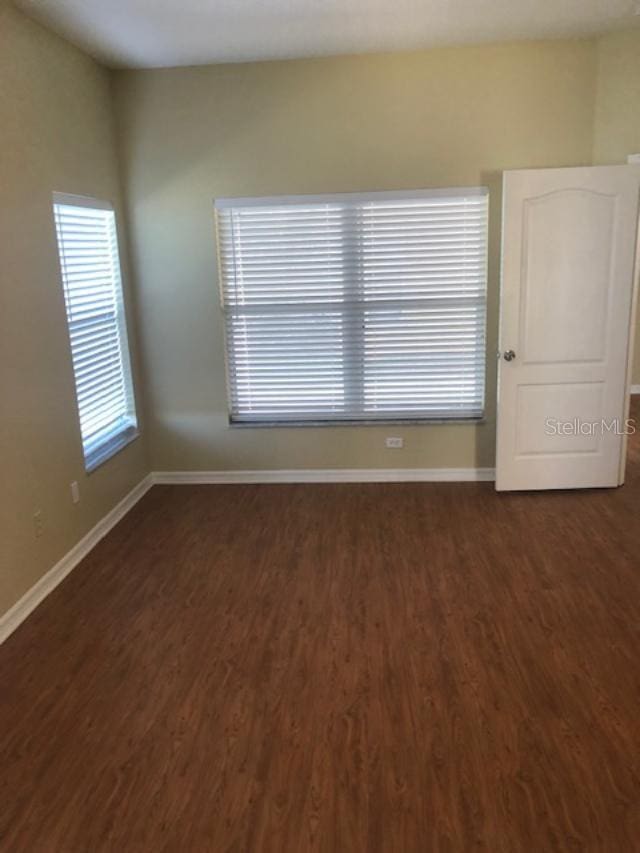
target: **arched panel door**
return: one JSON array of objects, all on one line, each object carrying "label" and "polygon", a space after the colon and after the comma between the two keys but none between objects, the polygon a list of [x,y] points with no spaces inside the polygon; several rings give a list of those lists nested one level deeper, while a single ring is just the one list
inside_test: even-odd
[{"label": "arched panel door", "polygon": [[607,487],[620,485],[624,442],[629,354],[640,187],[640,168],[633,166],[600,167],[512,171],[504,173],[502,276],[496,486],[500,490]]}]

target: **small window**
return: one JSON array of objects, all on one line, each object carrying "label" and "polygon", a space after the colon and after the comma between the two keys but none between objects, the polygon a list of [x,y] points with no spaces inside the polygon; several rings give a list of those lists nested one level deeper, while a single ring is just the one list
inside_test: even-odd
[{"label": "small window", "polygon": [[401,420],[469,420],[482,418],[484,411],[488,196],[486,188],[427,191],[218,200],[216,204],[222,298],[225,315],[230,415],[231,423],[300,423]]},{"label": "small window", "polygon": [[54,212],[79,415],[85,467],[90,472],[138,435],[122,291],[115,215],[111,204],[93,199],[55,193],[54,198]]}]

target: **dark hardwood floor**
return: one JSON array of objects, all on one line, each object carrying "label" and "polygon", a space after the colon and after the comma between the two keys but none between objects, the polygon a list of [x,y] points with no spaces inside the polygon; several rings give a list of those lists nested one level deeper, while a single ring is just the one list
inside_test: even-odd
[{"label": "dark hardwood floor", "polygon": [[2,781],[0,847],[3,851],[398,851],[613,851],[640,851],[640,436],[635,436],[627,486],[615,491],[497,495],[490,484],[156,486],[0,649]]}]

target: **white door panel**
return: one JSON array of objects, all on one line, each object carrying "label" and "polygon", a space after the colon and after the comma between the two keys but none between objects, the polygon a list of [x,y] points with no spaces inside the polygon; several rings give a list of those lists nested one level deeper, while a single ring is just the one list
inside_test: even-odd
[{"label": "white door panel", "polygon": [[504,176],[503,241],[500,350],[516,353],[512,361],[500,360],[499,375],[496,486],[499,490],[618,486],[623,439],[609,424],[624,425],[629,337],[640,182],[640,168],[628,166],[508,171]]}]

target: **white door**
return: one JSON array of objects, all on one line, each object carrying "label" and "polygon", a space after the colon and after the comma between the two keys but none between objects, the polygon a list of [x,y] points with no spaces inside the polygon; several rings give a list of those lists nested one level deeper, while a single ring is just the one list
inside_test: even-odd
[{"label": "white door", "polygon": [[585,488],[618,486],[623,480],[622,450],[627,388],[627,378],[640,186],[640,169],[635,165],[514,171],[504,172],[502,276],[498,394],[496,485],[497,490]]}]

